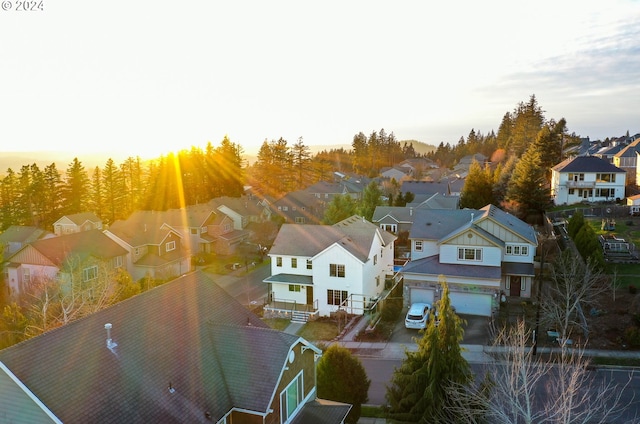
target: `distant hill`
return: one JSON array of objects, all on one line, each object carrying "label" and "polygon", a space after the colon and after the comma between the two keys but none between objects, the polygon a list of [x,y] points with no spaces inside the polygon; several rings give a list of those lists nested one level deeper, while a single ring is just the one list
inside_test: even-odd
[{"label": "distant hill", "polygon": [[400,141],[400,146],[404,146],[405,142],[408,144],[413,144],[414,150],[419,154],[423,155],[431,152],[437,150],[437,146],[436,146],[415,140],[404,140]]},{"label": "distant hill", "polygon": [[22,166],[35,164],[42,170],[54,162],[59,173],[64,173],[76,157],[81,162],[85,169],[90,174],[96,166],[103,168],[106,162],[110,157],[117,165],[124,161],[128,156],[116,153],[92,153],[82,152],[75,154],[70,152],[48,151],[40,152],[0,152],[0,177],[4,176],[10,167],[15,173],[19,172]]}]

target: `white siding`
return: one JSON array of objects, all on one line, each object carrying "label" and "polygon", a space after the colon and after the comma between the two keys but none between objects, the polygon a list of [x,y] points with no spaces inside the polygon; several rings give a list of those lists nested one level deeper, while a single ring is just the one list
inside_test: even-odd
[{"label": "white siding", "polygon": [[[339,246],[335,245],[329,248],[314,258],[313,269],[314,293],[314,297],[318,299],[318,307],[320,316],[327,316],[332,312],[337,310],[339,306],[327,304],[327,289],[346,291],[350,294],[363,294],[363,264],[352,255]],[[338,264],[345,265],[345,277],[330,277],[330,264]]]},{"label": "white siding", "polygon": [[416,250],[416,240],[412,240],[411,247],[411,259],[415,260],[439,254],[439,247],[436,241],[428,240],[422,240],[422,250],[420,251]]},{"label": "white siding", "polygon": [[[275,255],[269,255],[271,258],[271,275],[284,274],[306,275],[308,276],[313,275],[313,270],[307,270],[307,259],[312,259],[308,257],[295,256]],[[292,269],[291,263],[292,258],[297,258],[297,267]],[[277,260],[278,256],[282,258],[282,266],[277,266]],[[315,267],[317,263],[313,262],[313,267]]]},{"label": "white siding", "polygon": [[[497,247],[491,247],[487,246],[481,247],[475,246],[453,245],[442,245],[440,252],[440,263],[460,264],[484,266],[501,266],[502,250]],[[482,260],[478,261],[458,260],[458,248],[474,248],[482,250]]]}]

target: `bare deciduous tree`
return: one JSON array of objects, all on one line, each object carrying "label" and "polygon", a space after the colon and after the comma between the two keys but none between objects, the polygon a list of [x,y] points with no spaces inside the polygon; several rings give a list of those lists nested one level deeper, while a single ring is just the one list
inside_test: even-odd
[{"label": "bare deciduous tree", "polygon": [[585,263],[581,258],[568,249],[557,257],[555,262],[551,268],[551,281],[547,284],[543,293],[542,312],[542,318],[545,323],[552,328],[556,328],[562,341],[572,336],[572,328],[580,328],[583,332],[585,340],[588,339],[588,327],[583,311],[596,307],[598,299],[602,294],[610,290],[606,277],[589,261]]},{"label": "bare deciduous tree", "polygon": [[517,423],[538,424],[599,423],[618,422],[622,409],[621,398],[624,387],[605,381],[597,384],[589,368],[589,361],[580,349],[573,349],[565,345],[559,346],[559,353],[546,357],[532,354],[530,346],[531,336],[524,322],[520,321],[513,328],[501,330],[495,339],[493,350],[495,361],[487,365],[485,380],[470,386],[456,385],[451,390],[456,400],[454,409],[461,422],[506,424]]}]

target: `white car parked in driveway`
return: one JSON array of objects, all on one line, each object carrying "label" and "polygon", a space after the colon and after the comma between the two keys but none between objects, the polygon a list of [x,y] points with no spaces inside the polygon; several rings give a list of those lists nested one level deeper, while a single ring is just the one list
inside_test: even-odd
[{"label": "white car parked in driveway", "polygon": [[426,328],[430,311],[431,305],[424,303],[415,303],[410,306],[405,319],[405,327],[408,329],[422,329]]}]

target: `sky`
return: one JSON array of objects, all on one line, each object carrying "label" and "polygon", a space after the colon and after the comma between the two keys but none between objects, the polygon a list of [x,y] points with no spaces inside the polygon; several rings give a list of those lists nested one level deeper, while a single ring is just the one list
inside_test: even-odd
[{"label": "sky", "polygon": [[547,119],[566,118],[569,131],[596,140],[640,131],[640,1],[621,0],[595,1],[409,1],[239,1],[191,0],[187,2],[139,0],[135,1],[37,0],[43,11],[17,11],[21,1],[2,0],[0,12],[0,151],[49,151],[150,157],[195,146],[218,145],[225,135],[248,153],[256,152],[264,140],[283,138],[293,145],[300,137],[307,146],[350,144],[357,132],[392,131],[398,140],[414,139],[430,144],[455,143],[474,129],[484,134],[497,129],[504,115],[534,94]]}]

